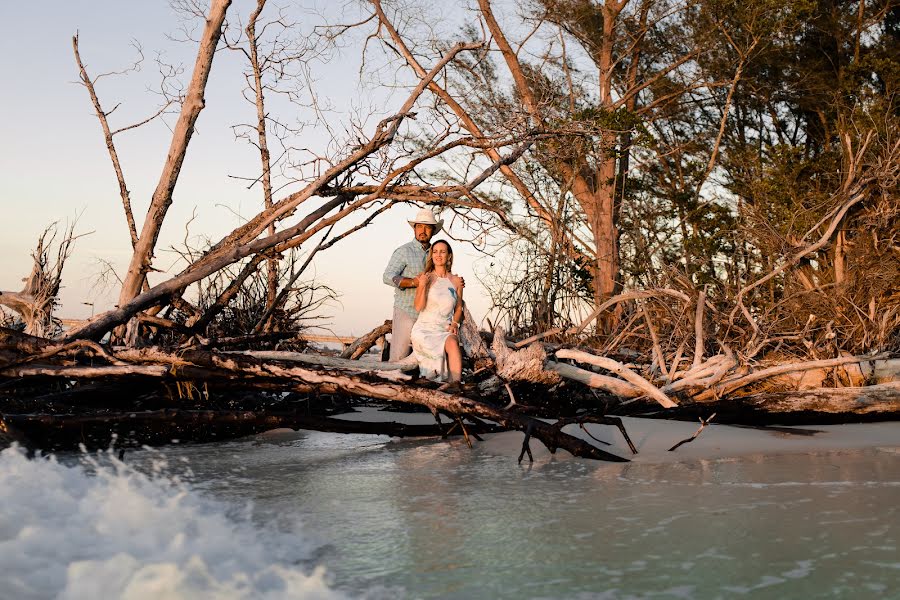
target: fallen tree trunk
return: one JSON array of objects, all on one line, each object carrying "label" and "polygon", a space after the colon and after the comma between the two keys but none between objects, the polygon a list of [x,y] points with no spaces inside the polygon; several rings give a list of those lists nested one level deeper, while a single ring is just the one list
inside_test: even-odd
[{"label": "fallen tree trunk", "polygon": [[612,414],[683,420],[705,419],[714,413],[718,423],[768,427],[779,425],[835,424],[853,422],[873,422],[900,419],[900,382],[853,388],[822,388],[815,390],[767,392],[740,397],[732,397],[702,402],[684,402],[675,408],[663,410],[647,401],[621,406],[614,410]]},{"label": "fallen tree trunk", "polygon": [[[464,435],[461,430],[455,431],[436,425],[412,425],[395,422],[364,422],[297,413],[275,413],[264,411],[249,411],[163,409],[159,410],[120,413],[31,415],[0,415],[0,431],[16,432],[16,437],[10,440],[24,445],[37,446],[44,450],[73,450],[83,444],[90,449],[120,448],[183,442],[200,443],[218,441],[251,435],[279,428],[300,429],[339,433],[382,435],[394,437],[427,437]],[[500,427],[482,423],[466,424],[470,432],[478,434],[502,431]]]},{"label": "fallen tree trunk", "polygon": [[747,406],[773,413],[808,412],[835,414],[900,414],[900,381],[863,387],[823,388],[812,390],[763,393],[740,398],[739,402]]},{"label": "fallen tree trunk", "polygon": [[415,362],[392,362],[333,357],[314,354],[283,351],[235,351],[234,354],[239,354],[265,360],[270,360],[292,362],[307,364],[360,372],[380,372],[412,370],[418,366]]},{"label": "fallen tree trunk", "polygon": [[90,379],[102,377],[140,376],[174,380],[196,378],[200,381],[231,379],[247,384],[274,386],[281,384],[284,388],[409,403],[427,407],[434,415],[441,412],[458,417],[473,417],[492,421],[505,428],[520,430],[541,441],[553,454],[559,447],[579,457],[621,462],[626,459],[604,451],[578,438],[562,432],[561,428],[527,416],[507,411],[476,400],[404,382],[388,381],[372,373],[357,374],[307,368],[290,361],[298,353],[274,354],[280,358],[263,359],[250,355],[185,349],[176,355],[155,350],[139,349],[110,353],[116,360],[142,363],[123,366],[85,366],[23,365],[0,370],[0,376],[35,376]]},{"label": "fallen tree trunk", "polygon": [[[195,431],[199,439],[217,427],[220,435],[233,438],[247,427],[289,426],[286,415],[299,419],[294,402],[300,397],[310,428],[334,427],[326,421],[314,421],[333,413],[335,400],[345,404],[348,398],[373,399],[417,405],[456,419],[487,420],[504,429],[515,429],[543,442],[552,452],[561,447],[576,456],[613,461],[625,460],[561,430],[580,409],[596,408],[598,399],[612,409],[611,414],[706,418],[715,411],[719,422],[762,424],[775,422],[891,418],[900,415],[900,383],[864,387],[774,393],[700,401],[704,391],[695,386],[763,379],[737,364],[731,354],[714,356],[684,372],[673,370],[674,383],[662,387],[658,395],[677,393],[681,404],[662,410],[651,389],[661,381],[646,378],[645,366],[627,364],[572,350],[559,351],[558,357],[570,357],[610,369],[615,377],[548,360],[539,342],[518,351],[508,349],[501,331],[494,340],[497,385],[489,392],[477,392],[478,382],[464,385],[462,393],[445,393],[430,383],[402,374],[403,364],[337,358],[305,353],[267,350],[223,352],[184,347],[175,354],[154,348],[122,349],[86,341],[59,343],[0,329],[0,377],[27,397],[0,396],[0,413],[13,406],[13,414],[40,413],[41,401],[29,403],[28,399],[47,394],[44,427],[70,420],[73,427],[97,409],[91,394],[67,394],[74,382],[100,382],[104,389],[130,390],[110,405],[106,392],[105,416],[94,416],[99,432],[103,423],[127,422],[130,414],[145,414],[163,424],[168,413],[150,414],[161,409],[210,410],[219,416],[217,425]],[[598,398],[571,380],[618,397]],[[763,375],[799,368],[794,364],[760,370]],[[516,403],[510,383],[518,387],[524,401]],[[388,426],[377,426],[368,432],[393,434]],[[832,367],[855,359],[850,358],[827,360]],[[556,423],[547,423],[529,415],[556,418]],[[443,433],[438,426],[422,435]],[[281,425],[265,419],[280,415]],[[340,425],[345,428],[366,428],[362,425]],[[247,410],[255,416],[241,420]],[[476,391],[478,399],[465,396]],[[231,416],[229,409],[243,409]],[[82,417],[61,416],[74,412]],[[123,413],[114,417],[109,410]]]},{"label": "fallen tree trunk", "polygon": [[626,459],[601,450],[576,437],[563,433],[560,428],[533,418],[503,410],[487,404],[461,396],[401,383],[372,381],[356,375],[337,374],[326,371],[317,371],[299,367],[282,367],[270,364],[254,363],[242,357],[240,361],[235,360],[235,355],[210,354],[199,358],[204,362],[208,360],[211,366],[254,374],[279,376],[312,385],[327,393],[342,393],[356,396],[403,402],[425,406],[434,413],[443,412],[458,416],[471,416],[492,421],[506,428],[532,432],[531,436],[541,441],[553,454],[559,447],[576,456],[618,462],[628,462]]}]

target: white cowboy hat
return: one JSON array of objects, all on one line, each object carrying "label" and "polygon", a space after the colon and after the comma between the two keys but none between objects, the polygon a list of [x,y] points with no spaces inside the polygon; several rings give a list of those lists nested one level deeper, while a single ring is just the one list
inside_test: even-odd
[{"label": "white cowboy hat", "polygon": [[437,221],[432,210],[426,207],[422,209],[418,212],[413,220],[408,220],[411,227],[415,228],[415,224],[421,223],[431,225],[435,227],[433,234],[437,234],[442,229],[443,223],[442,219]]}]

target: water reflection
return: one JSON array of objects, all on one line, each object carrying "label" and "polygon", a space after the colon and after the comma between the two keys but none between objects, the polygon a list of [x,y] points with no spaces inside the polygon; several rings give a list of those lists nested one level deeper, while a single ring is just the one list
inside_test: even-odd
[{"label": "water reflection", "polygon": [[900,467],[896,454],[875,449],[812,454],[658,463],[609,464],[546,456],[529,465],[519,465],[509,454],[492,452],[488,443],[469,450],[463,442],[431,440],[391,442],[384,438],[306,433],[210,446],[203,452],[167,449],[169,456],[189,455],[195,485],[216,496],[240,504],[252,499],[257,520],[298,523],[324,544],[314,561],[325,565],[339,587],[355,594],[436,598],[688,597],[709,598],[747,595],[755,598],[900,596],[900,563],[898,559]]}]

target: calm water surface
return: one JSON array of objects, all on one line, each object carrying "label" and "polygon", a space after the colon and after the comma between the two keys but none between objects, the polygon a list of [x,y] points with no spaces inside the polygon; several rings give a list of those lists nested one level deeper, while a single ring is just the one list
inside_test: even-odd
[{"label": "calm water surface", "polygon": [[394,441],[382,437],[292,432],[268,434],[228,443],[129,453],[127,463],[138,468],[162,457],[172,465],[190,465],[186,478],[191,488],[237,507],[252,503],[252,519],[263,526],[298,523],[317,548],[306,566],[325,565],[331,586],[352,596],[424,598],[813,598],[900,598],[900,454],[892,447],[807,454],[648,464],[607,464],[561,457],[540,459],[533,465],[517,465],[514,455],[487,442],[469,450],[464,443],[434,440]]}]

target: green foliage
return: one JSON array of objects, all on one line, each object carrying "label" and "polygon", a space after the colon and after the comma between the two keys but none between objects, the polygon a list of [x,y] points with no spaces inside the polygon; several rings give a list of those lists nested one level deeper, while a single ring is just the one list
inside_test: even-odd
[{"label": "green foliage", "polygon": [[[527,81],[540,106],[541,123],[531,118],[496,55],[473,60],[458,77],[466,83],[467,104],[489,130],[541,128],[541,139],[515,168],[548,204],[561,197],[569,209],[565,222],[587,243],[604,233],[590,229],[590,205],[573,196],[572,179],[579,176],[591,193],[614,189],[615,222],[619,245],[617,280],[622,287],[665,286],[676,274],[681,286],[707,287],[721,299],[728,299],[823,234],[828,218],[846,199],[845,183],[869,176],[866,199],[847,214],[841,228],[847,244],[846,269],[874,269],[886,260],[884,240],[897,240],[896,190],[884,197],[872,181],[890,181],[874,173],[878,161],[897,160],[888,150],[898,131],[900,76],[900,4],[893,0],[863,0],[862,14],[857,0],[700,0],[686,4],[668,0],[625,4],[613,23],[606,22],[604,3],[587,0],[534,0],[530,16],[559,27],[543,40],[566,36],[567,55],[554,54],[555,40],[519,53]],[[802,301],[814,301],[797,285],[831,290],[821,312],[837,311],[843,297],[887,311],[889,288],[879,284],[866,291],[851,278],[839,289],[835,287],[835,248],[830,244],[743,299],[751,313],[785,328],[803,328]],[[541,222],[533,219],[535,253],[530,265],[567,272],[560,279],[576,297],[590,291],[597,264],[548,260]],[[604,98],[597,90],[603,49],[610,50],[612,97]],[[848,161],[872,132],[867,153],[850,174]],[[522,274],[510,280],[519,291],[531,280]],[[849,328],[847,346],[866,347]],[[896,274],[880,267],[878,282],[890,281]],[[875,232],[874,242],[864,240],[867,227]]]}]

